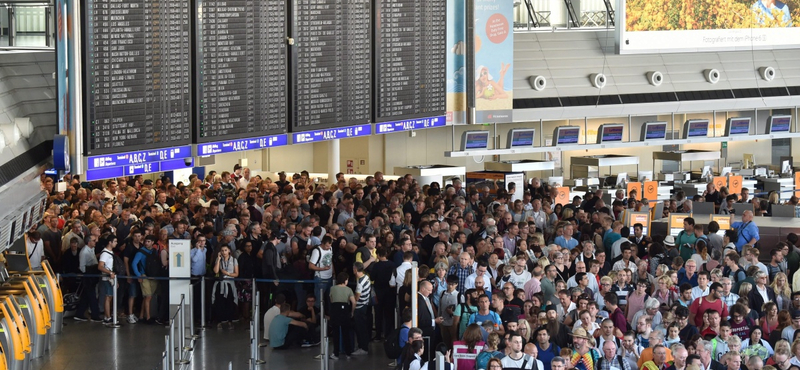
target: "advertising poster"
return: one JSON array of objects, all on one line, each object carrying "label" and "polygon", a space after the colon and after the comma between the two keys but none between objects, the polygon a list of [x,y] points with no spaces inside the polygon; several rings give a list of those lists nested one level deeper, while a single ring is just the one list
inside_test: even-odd
[{"label": "advertising poster", "polygon": [[58,133],[66,133],[69,126],[70,114],[70,103],[68,91],[67,69],[68,61],[68,41],[70,29],[68,28],[70,16],[69,16],[67,4],[65,0],[57,0],[55,3],[55,12],[56,18],[55,22],[56,30],[55,34],[56,54],[57,87]]},{"label": "advertising poster", "polygon": [[446,63],[446,69],[447,79],[446,84],[447,100],[446,105],[447,115],[446,120],[448,124],[461,124],[466,123],[466,98],[465,81],[466,77],[465,66],[465,42],[466,28],[464,23],[465,17],[465,2],[457,0],[447,0],[447,30],[446,41],[449,49],[447,54]]},{"label": "advertising poster", "polygon": [[513,36],[512,27],[514,2],[505,0],[475,0],[475,43],[474,47],[475,67],[475,81],[470,85],[475,91],[476,123],[505,123],[512,122],[513,108]]},{"label": "advertising poster", "polygon": [[470,172],[466,173],[466,183],[467,187],[474,185],[477,190],[482,193],[482,188],[489,187],[489,197],[494,198],[498,189],[502,188],[505,189],[505,173],[499,172],[488,172],[480,171],[478,172]]},{"label": "advertising poster", "polygon": [[787,48],[800,44],[800,0],[723,0],[714,2],[679,0],[625,0],[621,6],[624,10],[624,27],[619,27],[619,53],[675,52],[734,49],[743,47],[756,49]]}]

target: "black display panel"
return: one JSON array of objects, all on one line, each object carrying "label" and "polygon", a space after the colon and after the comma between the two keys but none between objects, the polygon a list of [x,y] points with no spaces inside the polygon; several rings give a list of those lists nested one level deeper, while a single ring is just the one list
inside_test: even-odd
[{"label": "black display panel", "polygon": [[444,115],[446,111],[446,26],[447,0],[378,0],[375,18],[378,20],[375,28],[374,45],[376,65],[375,77],[375,108],[376,122],[401,119],[426,117]]},{"label": "black display panel", "polygon": [[198,13],[197,34],[197,126],[195,132],[197,143],[233,138],[242,138],[287,132],[287,111],[286,6],[285,1],[227,0],[197,0]]},{"label": "black display panel", "polygon": [[84,26],[83,72],[84,84],[84,154],[88,155],[117,153],[134,150],[164,148],[191,143],[191,50],[190,29],[191,19],[190,2],[186,0],[162,1],[134,0],[85,0],[83,4]]},{"label": "black display panel", "polygon": [[293,93],[294,103],[292,118],[292,130],[296,132],[316,129],[369,123],[371,119],[371,0],[296,0],[292,14],[293,28],[290,33],[294,38],[292,61],[295,84]]}]

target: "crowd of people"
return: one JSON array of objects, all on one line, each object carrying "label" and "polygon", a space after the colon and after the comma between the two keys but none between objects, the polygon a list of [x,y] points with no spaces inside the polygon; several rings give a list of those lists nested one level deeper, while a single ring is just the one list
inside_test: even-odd
[{"label": "crowd of people", "polygon": [[[715,221],[705,228],[687,217],[679,235],[645,235],[643,224],[625,226],[621,218],[626,209],[647,209],[647,201],[617,191],[607,206],[601,190],[577,197],[569,204],[556,204],[557,190],[536,179],[498,189],[466,187],[456,178],[443,187],[438,183],[420,184],[410,175],[387,181],[380,172],[360,183],[339,173],[329,186],[319,185],[304,172],[264,179],[237,165],[232,172],[211,172],[203,179],[192,176],[187,183],[172,184],[170,179],[145,180],[140,176],[89,183],[67,176],[67,191],[55,191],[53,178],[43,177],[42,186],[50,195],[42,225],[26,234],[32,266],[48,260],[58,272],[104,276],[65,280],[65,290],[80,292],[75,320],[110,321],[111,296],[116,289],[126,322],[165,324],[168,311],[168,282],[151,278],[166,276],[170,239],[191,240],[191,276],[207,278],[208,302],[197,302],[209,306],[208,320],[219,329],[234,329],[236,321],[264,314],[264,337],[275,350],[319,345],[319,330],[326,330],[334,343],[330,359],[371,354],[370,342],[382,342],[391,366],[406,370],[433,369],[434,351],[440,351],[457,369],[614,370],[800,370],[800,307],[798,235],[789,234],[778,245],[761,245],[757,223],[764,212],[748,212],[721,237]],[[712,187],[700,199],[715,202],[721,210],[732,209],[726,201],[762,203],[745,192],[732,195]],[[690,212],[692,201],[679,195],[665,206],[665,212]],[[265,312],[250,312],[254,287],[260,294]],[[194,299],[199,301],[201,285],[196,279]],[[98,297],[106,296],[102,319]],[[329,325],[322,327],[322,309]],[[289,283],[284,280],[303,280],[309,283]]]}]

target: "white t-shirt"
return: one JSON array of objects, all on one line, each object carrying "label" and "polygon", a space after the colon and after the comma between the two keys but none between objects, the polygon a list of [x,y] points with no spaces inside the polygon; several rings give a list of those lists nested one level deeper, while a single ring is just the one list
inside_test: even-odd
[{"label": "white t-shirt", "polygon": [[531,274],[525,269],[522,274],[517,274],[516,271],[512,271],[509,276],[509,280],[508,281],[512,283],[516,289],[524,289],[524,285],[532,278]]},{"label": "white t-shirt", "polygon": [[[535,360],[527,354],[523,354],[523,356],[518,360],[514,360],[509,356],[505,356],[501,361],[503,368],[508,368],[529,370],[533,370],[533,364]],[[524,368],[522,367],[525,363]]]},{"label": "white t-shirt", "polygon": [[41,269],[41,265],[42,259],[44,255],[44,249],[42,240],[40,239],[37,243],[33,243],[27,240],[27,251],[29,258],[31,270],[37,270]]},{"label": "white t-shirt", "polygon": [[[99,261],[104,263],[105,270],[106,269],[115,273],[118,273],[115,271],[113,271],[114,260],[113,259],[113,252],[110,251],[106,249],[105,249],[101,252],[100,256]],[[104,276],[102,280],[109,280],[110,278]]]},{"label": "white t-shirt", "polygon": [[[328,267],[332,267],[332,249],[325,250],[321,248],[314,248],[310,258],[310,262],[316,266],[321,268]],[[332,268],[324,271],[315,271],[315,276],[324,279],[328,279],[332,278],[333,274]]]},{"label": "white t-shirt", "polygon": [[274,318],[280,314],[280,309],[276,306],[272,306],[265,314],[263,320],[264,332],[263,336],[265,340],[269,340],[269,329],[270,325]]}]

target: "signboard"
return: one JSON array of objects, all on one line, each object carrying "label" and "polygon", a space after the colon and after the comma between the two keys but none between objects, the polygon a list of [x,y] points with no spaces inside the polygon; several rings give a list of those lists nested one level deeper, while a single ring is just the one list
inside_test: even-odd
[{"label": "signboard", "polygon": [[[83,58],[84,128],[84,155],[108,154],[134,150],[164,148],[191,143],[192,114],[191,88],[192,78],[191,10],[189,1],[163,1],[135,0],[122,2],[115,0],[85,0],[82,12],[86,12],[85,21],[80,27],[86,35]],[[75,76],[80,72],[74,71],[70,75]]]},{"label": "signboard", "polygon": [[642,183],[638,182],[631,182],[627,183],[627,193],[630,198],[632,192],[630,191],[635,190],[636,192],[634,199],[639,200],[641,200],[642,194]]},{"label": "signboard", "polygon": [[281,134],[277,135],[266,136],[237,140],[232,140],[209,143],[199,144],[197,146],[198,155],[202,156],[259,149],[263,149],[287,145],[288,138],[286,134]]},{"label": "signboard", "polygon": [[446,45],[448,49],[446,56],[446,95],[447,99],[446,110],[447,110],[446,119],[447,123],[465,123],[466,99],[466,87],[469,86],[466,82],[466,73],[465,69],[467,53],[465,43],[466,34],[465,19],[465,10],[466,2],[458,0],[447,0],[447,6],[446,15],[447,19],[446,36]]},{"label": "signboard", "polygon": [[197,125],[194,130],[198,142],[215,142],[226,139],[235,139],[287,132],[288,114],[287,99],[286,2],[280,1],[236,0],[219,1],[212,0],[197,0],[198,18],[196,22],[196,62],[199,73],[197,77]]},{"label": "signboard", "polygon": [[740,194],[742,190],[743,184],[743,177],[741,176],[729,176],[728,183],[729,181],[729,194]]},{"label": "signboard", "polygon": [[294,38],[292,71],[294,80],[292,131],[311,130],[369,123],[371,119],[372,78],[372,8],[370,0],[297,0],[289,3],[294,4],[290,18],[290,33]]},{"label": "signboard", "polygon": [[513,114],[513,70],[512,65],[514,60],[513,19],[514,3],[510,1],[484,0],[475,0],[474,4],[475,40],[474,44],[475,74],[475,81],[467,81],[466,87],[475,90],[476,123],[503,123],[512,122]]},{"label": "signboard", "polygon": [[617,30],[617,45],[619,53],[650,53],[791,48],[800,46],[800,15],[797,11],[800,6],[800,0],[769,1],[765,0],[743,1],[725,1],[712,3],[684,2],[677,2],[666,0],[622,0],[617,15],[623,20]]},{"label": "signboard", "polygon": [[375,91],[375,122],[390,121],[444,115],[446,111],[446,70],[447,0],[380,0],[375,2],[378,18],[375,23],[374,32],[375,71],[374,75]]},{"label": "signboard", "polygon": [[292,134],[293,140],[293,144],[297,144],[319,142],[323,141],[341,139],[357,137],[368,136],[372,134],[372,128],[371,124],[360,125],[352,126],[328,129],[295,133]]},{"label": "signboard", "polygon": [[796,191],[795,192],[795,196],[796,196],[800,197],[800,171],[794,173],[794,183]]},{"label": "signboard", "polygon": [[87,169],[85,175],[86,181],[92,181],[119,177],[161,172],[192,167],[193,163],[191,145],[172,148],[130,152],[124,153],[87,157]]},{"label": "signboard", "polygon": [[650,202],[654,201],[658,199],[658,181],[645,181],[643,187],[644,191],[643,192],[644,198],[648,199]]},{"label": "signboard", "polygon": [[446,116],[438,116],[435,117],[412,119],[390,122],[376,123],[375,128],[376,134],[384,134],[405,131],[411,131],[445,126],[446,122]]},{"label": "signboard", "polygon": [[558,194],[555,200],[556,205],[557,204],[561,204],[562,206],[566,205],[570,203],[570,191],[569,187],[558,187]]},{"label": "signboard", "polygon": [[718,229],[723,230],[727,230],[731,229],[732,221],[732,215],[711,215],[711,221],[715,221],[719,224],[720,228]]},{"label": "signboard", "polygon": [[627,212],[625,220],[627,221],[627,226],[631,228],[637,223],[643,225],[643,235],[649,235],[650,217],[650,212]]},{"label": "signboard", "polygon": [[723,176],[718,176],[713,178],[713,182],[717,190],[721,189],[722,187],[727,186],[728,181],[727,177]]},{"label": "signboard", "polygon": [[[190,264],[191,266],[190,255],[191,244],[190,240],[182,239],[170,239],[168,250],[169,278],[188,278],[191,276]],[[175,305],[180,304],[181,294],[185,295],[185,299],[188,303],[190,286],[190,281],[187,279],[185,280],[170,280],[170,304]]]}]

